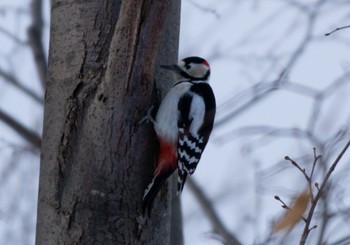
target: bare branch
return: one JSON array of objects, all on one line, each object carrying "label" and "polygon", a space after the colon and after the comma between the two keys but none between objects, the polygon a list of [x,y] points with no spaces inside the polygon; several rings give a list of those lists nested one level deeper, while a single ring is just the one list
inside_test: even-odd
[{"label": "bare branch", "polygon": [[13,34],[4,28],[0,26],[0,33],[4,34],[6,36],[11,39],[15,42],[19,44],[25,44],[25,42],[20,39],[14,34]]},{"label": "bare branch", "polygon": [[5,81],[9,82],[11,84],[34,100],[40,104],[43,104],[44,102],[43,98],[40,96],[36,94],[31,90],[21,84],[14,76],[8,73],[1,69],[0,70],[0,77],[3,77]]},{"label": "bare branch", "polygon": [[28,28],[27,33],[28,31],[29,44],[33,53],[34,61],[36,65],[42,87],[45,89],[46,85],[47,65],[47,61],[43,41],[42,42],[43,34],[43,30],[42,7],[42,0],[32,0],[31,6],[32,20],[32,25]]},{"label": "bare branch", "polygon": [[294,82],[287,80],[283,85],[282,89],[293,92],[297,94],[303,95],[311,97],[317,97],[320,92],[317,90],[302,83]]},{"label": "bare branch", "polygon": [[203,192],[193,179],[189,178],[187,181],[189,187],[192,192],[197,199],[203,210],[209,219],[212,225],[214,232],[218,235],[223,239],[225,244],[230,245],[241,245],[241,244],[236,237],[231,234],[226,228],[220,219],[215,211],[211,201],[207,198]]},{"label": "bare branch", "polygon": [[350,244],[350,235],[348,235],[340,239],[329,244],[329,245],[333,245],[346,244]]},{"label": "bare branch", "polygon": [[[225,115],[220,116],[215,122],[215,126],[219,127],[228,122],[231,122],[233,118],[237,117],[241,113],[246,111],[251,108],[263,99],[267,98],[268,95],[272,94],[271,92],[281,89],[283,85],[287,82],[286,75],[291,72],[297,62],[301,57],[304,52],[312,40],[312,35],[315,24],[318,17],[319,10],[325,2],[325,0],[319,0],[310,11],[306,28],[305,34],[303,38],[295,50],[284,65],[284,67],[279,73],[277,77],[274,81],[266,83],[260,83],[249,88],[236,96],[231,100],[227,101],[223,106],[220,106],[219,110],[227,106],[233,108]],[[243,98],[244,103],[238,106],[233,107],[234,102],[238,98]],[[315,91],[307,88],[307,92],[315,93]],[[295,88],[301,90],[296,84]],[[288,87],[290,89],[290,83]]]},{"label": "bare branch", "polygon": [[[277,84],[274,82],[270,84],[266,84],[266,86],[261,86],[261,84],[257,84],[257,85],[242,92],[242,94],[248,94],[252,97],[246,102],[236,107],[238,108],[231,112],[227,113],[227,115],[222,115],[219,119],[215,121],[215,127],[219,127],[227,123],[227,122],[231,122],[233,118],[237,117],[240,114],[246,111],[255,105],[263,99],[267,98],[271,93],[271,92],[276,91],[279,87],[275,85]],[[232,100],[231,100],[227,102],[219,109],[222,109],[222,107],[227,105],[232,107]],[[243,95],[239,94],[232,99],[236,101],[236,97],[240,97]]]},{"label": "bare branch", "polygon": [[309,228],[314,212],[319,200],[324,192],[328,183],[328,181],[332,173],[345,153],[349,147],[350,145],[350,140],[349,140],[329,169],[326,174],[323,180],[318,192],[314,199],[314,200],[311,205],[310,210],[306,219],[307,221],[304,228],[299,245],[303,245],[305,244],[307,239],[310,232],[313,228]]},{"label": "bare branch", "polygon": [[220,18],[220,14],[214,9],[209,8],[201,5],[197,3],[192,0],[188,0],[189,4],[190,2],[191,4],[199,9],[204,12],[208,12],[208,13],[212,14],[218,19]]},{"label": "bare branch", "polygon": [[242,136],[255,135],[261,135],[265,136],[257,143],[263,143],[263,145],[266,145],[266,137],[286,137],[302,139],[307,139],[315,145],[319,145],[320,143],[318,139],[314,135],[307,131],[300,128],[295,127],[289,128],[277,127],[261,125],[257,125],[255,126],[251,126],[241,127],[230,132],[224,133],[215,137],[214,140],[215,140],[221,143],[226,143],[234,138]]},{"label": "bare branch", "polygon": [[41,138],[40,136],[29,129],[27,128],[15,119],[6,113],[4,111],[0,110],[0,120],[7,124],[10,127],[22,137],[38,149],[40,149],[41,145]]}]

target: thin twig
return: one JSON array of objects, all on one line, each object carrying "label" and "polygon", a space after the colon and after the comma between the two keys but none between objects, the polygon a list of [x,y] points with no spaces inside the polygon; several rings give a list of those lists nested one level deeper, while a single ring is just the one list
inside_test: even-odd
[{"label": "thin twig", "polygon": [[312,168],[310,175],[310,179],[312,182],[312,179],[314,172],[315,167],[317,162],[321,157],[321,155],[319,155],[317,156],[316,150],[315,146],[313,149],[314,153],[314,160]]},{"label": "thin twig", "polygon": [[289,207],[279,196],[275,195],[274,198],[280,202],[281,202],[282,206],[281,207],[290,211],[292,209],[290,208]]},{"label": "thin twig", "polygon": [[[288,210],[288,211],[292,211],[292,210],[280,197],[276,195],[277,196],[274,196],[275,199],[281,202],[282,206],[281,207]],[[303,216],[301,216],[302,220],[305,222],[306,222],[306,218]]]},{"label": "thin twig", "polygon": [[289,161],[290,163],[298,169],[299,169],[302,174],[303,174],[309,184],[311,182],[310,178],[306,173],[305,169],[301,168],[298,163],[297,163],[288,156],[285,156],[285,160]]},{"label": "thin twig", "polygon": [[[298,163],[297,163],[293,160],[287,156],[286,155],[285,160],[291,161],[290,162],[296,167],[297,167],[304,176],[307,182],[311,201],[312,202],[314,201],[314,197],[313,193],[312,184],[311,173],[310,176],[306,173],[305,169],[302,169],[299,165]],[[317,161],[315,157],[314,161],[314,165],[315,165]],[[314,169],[312,169],[312,175],[314,170]],[[314,166],[312,167],[314,168]]]},{"label": "thin twig", "polygon": [[310,210],[307,217],[307,221],[304,228],[299,245],[303,245],[305,244],[307,239],[310,232],[310,231],[315,228],[309,228],[314,212],[318,202],[324,191],[328,183],[328,181],[332,173],[339,162],[349,147],[350,145],[350,139],[345,146],[335,160],[327,172],[317,194],[314,199],[314,200],[311,205]]},{"label": "thin twig", "polygon": [[220,14],[214,9],[206,7],[195,2],[191,0],[188,0],[189,4],[190,3],[199,9],[204,12],[207,12],[212,14],[218,19],[220,18]]},{"label": "thin twig", "polygon": [[320,190],[318,182],[317,182],[314,184],[317,190],[320,191]]},{"label": "thin twig", "polygon": [[333,34],[333,33],[343,29],[350,28],[350,25],[346,25],[348,26],[345,26],[337,28],[330,32],[325,34],[325,36],[329,36],[329,35]]}]

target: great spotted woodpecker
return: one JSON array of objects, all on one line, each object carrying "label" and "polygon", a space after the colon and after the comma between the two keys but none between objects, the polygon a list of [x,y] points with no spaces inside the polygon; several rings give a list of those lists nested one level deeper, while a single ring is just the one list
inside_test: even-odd
[{"label": "great spotted woodpecker", "polygon": [[210,68],[209,64],[205,59],[198,57],[189,57],[180,61],[174,65],[163,65],[162,68],[170,70],[174,73],[176,81],[161,103],[154,122],[154,128],[158,138],[160,149],[157,165],[152,182],[149,184],[144,193],[142,204],[143,213],[150,208],[155,197],[165,180],[178,168],[178,176],[177,193],[181,194],[188,174],[192,176],[195,170],[208,141],[210,135],[213,128],[213,124],[216,111],[216,103],[214,94],[209,84]]}]

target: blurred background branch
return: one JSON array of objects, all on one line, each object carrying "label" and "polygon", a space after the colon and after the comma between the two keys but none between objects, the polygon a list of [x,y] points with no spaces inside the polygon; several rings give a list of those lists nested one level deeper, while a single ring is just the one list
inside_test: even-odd
[{"label": "blurred background branch", "polygon": [[220,218],[218,216],[213,206],[213,201],[210,201],[199,186],[196,183],[192,178],[189,178],[187,182],[190,189],[197,199],[203,210],[206,215],[210,221],[212,225],[213,233],[219,236],[221,241],[225,244],[230,245],[241,245],[241,244],[233,234],[229,231],[227,229]]},{"label": "blurred background branch", "polygon": [[43,31],[44,26],[43,15],[43,0],[32,0],[31,7],[31,16],[32,22],[28,29],[28,39],[29,43],[37,69],[37,71],[43,90],[45,90],[46,79],[47,69],[47,52],[45,52],[43,41]]}]

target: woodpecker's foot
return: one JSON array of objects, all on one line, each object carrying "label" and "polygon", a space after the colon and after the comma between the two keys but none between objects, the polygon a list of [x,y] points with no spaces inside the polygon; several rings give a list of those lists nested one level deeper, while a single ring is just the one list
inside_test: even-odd
[{"label": "woodpecker's foot", "polygon": [[148,110],[147,113],[147,115],[140,120],[139,123],[140,124],[144,123],[146,120],[147,124],[148,122],[152,122],[154,124],[156,123],[154,119],[151,114],[154,108],[153,104]]}]

